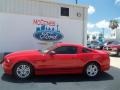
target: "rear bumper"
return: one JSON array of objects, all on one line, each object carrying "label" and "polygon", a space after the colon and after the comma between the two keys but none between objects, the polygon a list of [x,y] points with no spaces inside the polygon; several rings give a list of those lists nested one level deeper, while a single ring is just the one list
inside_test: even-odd
[{"label": "rear bumper", "polygon": [[106,71],[110,69],[110,58],[108,54],[107,55],[106,54],[102,60],[101,67],[101,71]]},{"label": "rear bumper", "polygon": [[101,67],[101,71],[106,71],[110,69],[110,64],[106,64],[108,65],[102,65]]}]

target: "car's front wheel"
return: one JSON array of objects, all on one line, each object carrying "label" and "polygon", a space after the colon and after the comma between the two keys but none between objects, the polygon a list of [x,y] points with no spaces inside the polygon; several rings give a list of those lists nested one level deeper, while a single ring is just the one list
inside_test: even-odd
[{"label": "car's front wheel", "polygon": [[16,78],[21,79],[26,79],[31,77],[33,73],[33,69],[31,65],[27,63],[18,63],[18,65],[17,63],[13,69],[13,74]]},{"label": "car's front wheel", "polygon": [[88,77],[92,78],[97,76],[100,71],[99,65],[93,62],[94,63],[90,63],[86,65],[85,70],[85,75]]}]

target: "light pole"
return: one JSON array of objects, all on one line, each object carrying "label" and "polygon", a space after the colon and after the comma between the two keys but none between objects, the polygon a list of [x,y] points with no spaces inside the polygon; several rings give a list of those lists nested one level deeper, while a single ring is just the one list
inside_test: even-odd
[{"label": "light pole", "polygon": [[102,41],[100,42],[104,42],[105,38],[105,28],[102,28],[102,33],[101,31],[102,37],[101,36]]},{"label": "light pole", "polygon": [[103,32],[103,39],[104,37],[104,30],[106,29],[102,28]]},{"label": "light pole", "polygon": [[76,0],[76,4],[78,4],[78,0]]}]

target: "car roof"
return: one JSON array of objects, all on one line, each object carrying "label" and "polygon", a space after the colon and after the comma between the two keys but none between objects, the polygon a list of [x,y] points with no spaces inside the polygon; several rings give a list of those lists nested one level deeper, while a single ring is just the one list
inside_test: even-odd
[{"label": "car roof", "polygon": [[107,40],[104,42],[120,42],[120,40]]},{"label": "car roof", "polygon": [[83,45],[79,44],[67,43],[62,42],[54,44],[57,46],[74,46],[81,47],[85,47]]}]

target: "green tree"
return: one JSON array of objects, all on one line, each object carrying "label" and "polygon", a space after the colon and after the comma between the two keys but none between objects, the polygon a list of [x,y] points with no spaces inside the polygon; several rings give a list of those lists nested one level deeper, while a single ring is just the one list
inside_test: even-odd
[{"label": "green tree", "polygon": [[95,40],[96,38],[95,34],[94,36],[93,34],[92,39]]},{"label": "green tree", "polygon": [[87,39],[88,41],[90,37],[88,33],[87,35]]},{"label": "green tree", "polygon": [[111,30],[117,29],[118,26],[119,28],[119,24],[118,20],[117,20],[113,19],[115,20],[110,20],[109,24],[109,28],[113,29]]},{"label": "green tree", "polygon": [[99,42],[103,43],[104,37],[102,33],[100,33],[98,37]]}]

